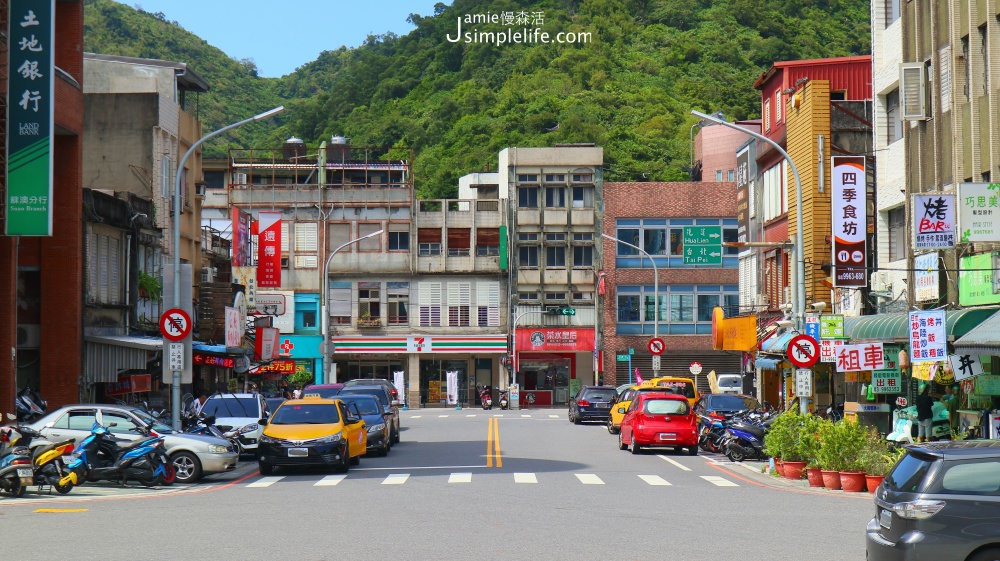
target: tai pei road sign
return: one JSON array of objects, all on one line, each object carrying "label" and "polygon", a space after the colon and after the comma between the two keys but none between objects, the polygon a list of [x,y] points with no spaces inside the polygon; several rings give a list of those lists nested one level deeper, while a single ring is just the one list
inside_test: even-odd
[{"label": "tai pei road sign", "polygon": [[721,265],[723,252],[722,247],[722,226],[684,226],[683,231],[683,264],[688,265],[697,264],[710,265]]}]

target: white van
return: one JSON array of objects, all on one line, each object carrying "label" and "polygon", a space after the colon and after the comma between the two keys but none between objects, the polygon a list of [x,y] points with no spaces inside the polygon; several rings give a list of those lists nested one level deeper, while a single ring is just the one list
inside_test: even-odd
[{"label": "white van", "polygon": [[708,380],[712,393],[722,393],[739,394],[743,393],[743,382],[741,374],[718,374],[713,370],[708,375]]}]

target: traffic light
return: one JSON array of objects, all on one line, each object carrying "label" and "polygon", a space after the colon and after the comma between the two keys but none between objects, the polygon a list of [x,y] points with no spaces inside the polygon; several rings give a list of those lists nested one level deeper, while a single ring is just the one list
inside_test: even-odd
[{"label": "traffic light", "polygon": [[562,307],[553,307],[547,309],[547,314],[552,315],[575,316],[576,312],[575,308],[569,307],[564,306]]}]

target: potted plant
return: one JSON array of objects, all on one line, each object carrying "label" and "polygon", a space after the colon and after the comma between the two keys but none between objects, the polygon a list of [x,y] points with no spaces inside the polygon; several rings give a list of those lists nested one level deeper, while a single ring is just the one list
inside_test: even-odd
[{"label": "potted plant", "polygon": [[843,424],[843,420],[839,422],[828,422],[821,425],[818,431],[820,445],[817,450],[817,462],[821,470],[824,487],[833,490],[841,489],[840,474],[840,468],[843,463],[840,442],[840,432],[839,425]]},{"label": "potted plant", "polygon": [[850,421],[841,421],[838,425],[841,452],[840,474],[842,489],[846,492],[859,492],[865,489],[865,474],[862,454],[865,448],[866,428],[856,422]]},{"label": "potted plant", "polygon": [[888,442],[876,427],[868,427],[865,437],[865,445],[861,455],[861,462],[866,475],[866,484],[869,491],[873,493],[881,482],[885,475],[893,466],[898,458],[897,454],[891,449]]},{"label": "potted plant", "polygon": [[138,292],[140,298],[157,301],[161,300],[162,284],[159,278],[149,274],[141,269],[138,274]]},{"label": "potted plant", "polygon": [[791,426],[794,422],[793,417],[795,413],[790,411],[786,411],[778,415],[774,420],[770,426],[764,437],[765,453],[774,459],[775,467],[779,475],[783,475],[783,468],[782,464],[785,454],[791,440]]},{"label": "potted plant", "polygon": [[822,475],[818,459],[818,451],[821,445],[820,436],[821,427],[825,424],[832,424],[829,420],[811,414],[804,416],[799,437],[799,447],[804,461],[807,478],[811,487],[824,487]]},{"label": "potted plant", "polygon": [[782,444],[783,476],[789,479],[798,480],[802,478],[807,462],[804,453],[801,437],[807,415],[791,414],[788,419],[785,440]]}]

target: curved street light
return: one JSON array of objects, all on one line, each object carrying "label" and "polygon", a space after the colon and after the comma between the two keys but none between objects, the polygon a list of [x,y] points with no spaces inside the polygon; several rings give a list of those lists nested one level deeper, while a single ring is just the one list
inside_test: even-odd
[{"label": "curved street light", "polygon": [[[225,132],[243,125],[268,118],[284,110],[284,106],[279,106],[244,120],[229,125],[203,136],[191,145],[179,162],[176,170],[174,183],[173,242],[172,246],[173,288],[172,302],[174,308],[183,308],[181,301],[180,239],[180,219],[182,200],[181,184],[186,162],[201,144]],[[172,424],[175,430],[181,430],[180,418],[181,382],[181,370],[172,370],[171,402]],[[184,340],[184,345],[190,345],[190,333]]]}]

